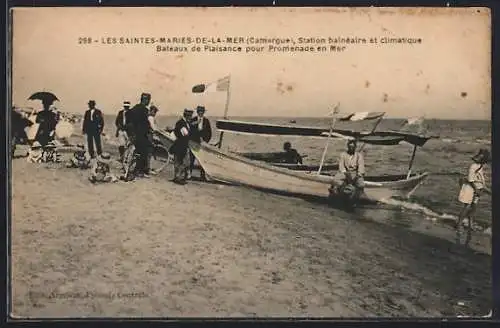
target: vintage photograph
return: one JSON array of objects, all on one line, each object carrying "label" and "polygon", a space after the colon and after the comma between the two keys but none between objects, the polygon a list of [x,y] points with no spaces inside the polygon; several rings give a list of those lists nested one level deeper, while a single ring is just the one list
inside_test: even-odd
[{"label": "vintage photograph", "polygon": [[302,317],[357,318],[392,317],[491,317],[491,33],[490,10],[480,8],[73,8],[14,8],[11,12],[10,124],[11,128],[11,259],[11,316],[16,318],[163,317]]}]

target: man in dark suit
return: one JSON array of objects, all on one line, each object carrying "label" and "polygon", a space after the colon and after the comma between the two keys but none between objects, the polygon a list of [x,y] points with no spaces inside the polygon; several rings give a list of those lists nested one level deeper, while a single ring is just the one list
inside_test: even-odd
[{"label": "man in dark suit", "polygon": [[104,127],[104,120],[103,115],[101,111],[95,107],[96,104],[94,100],[89,100],[88,105],[89,109],[85,112],[84,117],[82,130],[83,134],[87,136],[88,150],[91,157],[93,159],[95,158],[94,143],[99,157],[102,155],[102,150],[101,137]]},{"label": "man in dark suit", "polygon": [[116,129],[116,136],[118,139],[119,146],[120,162],[123,162],[123,158],[128,141],[127,131],[126,130],[127,126],[126,117],[126,113],[130,108],[130,102],[126,100],[123,104],[123,109],[118,112],[115,122]]},{"label": "man in dark suit", "polygon": [[136,166],[136,175],[142,177],[148,177],[149,172],[147,159],[149,148],[149,140],[148,135],[151,129],[150,124],[148,119],[149,111],[148,107],[151,101],[151,95],[148,93],[142,93],[141,96],[140,103],[131,108],[126,114],[126,119],[128,127],[126,132],[130,132],[129,137],[135,146],[137,153],[139,156]]},{"label": "man in dark suit", "polygon": [[185,109],[182,117],[177,121],[175,125],[174,132],[176,139],[168,152],[174,155],[174,168],[175,176],[172,182],[179,184],[185,184],[189,166],[189,141],[191,137],[191,123],[193,111],[189,109]]},{"label": "man in dark suit", "polygon": [[[194,142],[201,143],[201,141],[208,143],[212,136],[212,132],[211,125],[209,119],[204,116],[206,110],[204,106],[197,106],[196,110],[197,116],[191,120],[191,124],[192,128],[191,138]],[[188,178],[192,175],[192,171],[194,167],[195,158],[191,153],[190,160],[190,168]],[[205,180],[206,177],[203,168],[200,168],[200,175],[202,180]]]}]

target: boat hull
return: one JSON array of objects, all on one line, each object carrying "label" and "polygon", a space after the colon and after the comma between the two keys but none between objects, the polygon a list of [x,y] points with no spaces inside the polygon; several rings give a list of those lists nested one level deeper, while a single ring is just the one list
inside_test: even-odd
[{"label": "boat hull", "polygon": [[[209,145],[190,142],[190,149],[210,179],[226,183],[280,192],[288,194],[329,198],[329,188],[333,180],[333,176],[320,175],[290,170],[286,168],[276,167],[266,163],[252,160],[224,151]],[[408,179],[403,175],[371,177],[365,177],[365,197],[370,200],[379,200],[394,197],[407,197],[424,181],[428,173],[413,174]],[[159,131],[161,141],[166,147],[174,141],[170,134]]]}]

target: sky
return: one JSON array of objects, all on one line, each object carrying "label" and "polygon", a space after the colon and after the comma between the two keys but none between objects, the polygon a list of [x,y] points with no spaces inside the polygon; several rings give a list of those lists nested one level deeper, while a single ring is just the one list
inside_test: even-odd
[{"label": "sky", "polygon": [[[26,100],[32,93],[43,90],[53,92],[61,100],[54,105],[64,111],[84,113],[89,99],[94,99],[105,114],[117,113],[124,99],[137,104],[141,92],[150,92],[162,115],[179,115],[184,108],[205,105],[209,116],[223,116],[227,92],[192,94],[191,89],[194,84],[212,82],[227,75],[231,76],[228,116],[255,116],[320,117],[327,116],[333,106],[338,103],[342,112],[384,111],[388,117],[416,117],[455,119],[491,119],[491,84],[490,13],[486,9],[470,8],[387,9],[371,8],[145,8],[15,8],[13,14],[12,80],[12,103],[17,106],[41,108],[41,102]],[[304,53],[269,52],[253,53],[187,53],[157,52],[154,44],[105,44],[100,41],[109,37],[123,38],[142,37],[219,37],[292,38],[297,42],[300,37],[328,38],[349,37],[378,39],[378,43],[350,44],[342,52]],[[421,44],[380,44],[383,37],[421,39]],[[98,40],[89,44],[79,44],[79,38]]]}]

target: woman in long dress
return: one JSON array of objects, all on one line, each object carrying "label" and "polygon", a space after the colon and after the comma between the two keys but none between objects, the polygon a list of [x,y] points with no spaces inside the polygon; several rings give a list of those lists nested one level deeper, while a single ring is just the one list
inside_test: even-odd
[{"label": "woman in long dress", "polygon": [[456,240],[459,245],[461,238],[461,228],[464,218],[468,217],[467,230],[467,234],[465,242],[466,247],[470,243],[472,235],[472,221],[482,192],[491,193],[489,189],[487,188],[484,174],[484,165],[488,163],[490,159],[490,154],[488,150],[484,149],[480,149],[478,153],[472,158],[473,162],[469,168],[467,178],[461,180],[461,188],[458,199],[463,205],[462,209],[456,224]]}]

